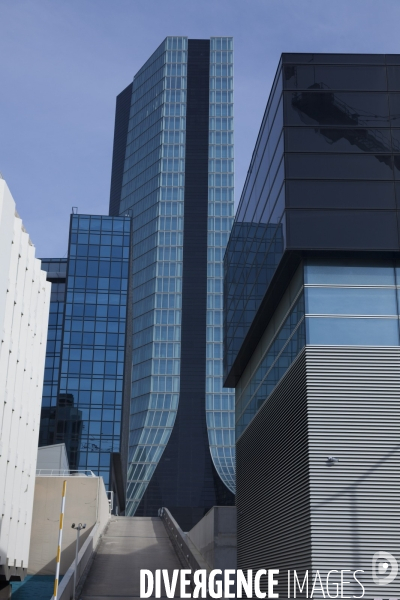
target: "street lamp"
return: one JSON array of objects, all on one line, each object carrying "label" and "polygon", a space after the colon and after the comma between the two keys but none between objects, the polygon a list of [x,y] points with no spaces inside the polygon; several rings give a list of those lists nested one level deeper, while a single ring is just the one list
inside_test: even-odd
[{"label": "street lamp", "polygon": [[75,564],[74,577],[73,596],[73,600],[75,600],[76,596],[76,583],[78,564],[79,541],[79,539],[80,531],[86,528],[86,524],[79,523],[76,527],[74,522],[71,527],[77,531],[76,547]]}]

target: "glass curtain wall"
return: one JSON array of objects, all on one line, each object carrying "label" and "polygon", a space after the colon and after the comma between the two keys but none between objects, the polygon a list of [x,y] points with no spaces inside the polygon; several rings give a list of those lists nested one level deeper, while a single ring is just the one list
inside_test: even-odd
[{"label": "glass curtain wall", "polygon": [[282,99],[282,76],[278,70],[263,119],[253,156],[236,215],[225,258],[226,279],[225,284],[225,325],[226,351],[224,357],[225,379],[232,367],[279,262],[285,249],[284,178],[283,106]]},{"label": "glass curtain wall", "polygon": [[233,84],[233,38],[210,38],[210,109],[209,132],[209,192],[208,215],[207,327],[206,409],[209,443],[214,464],[222,480],[233,493],[235,493],[235,435],[234,390],[223,388],[223,258],[233,221],[234,205]]},{"label": "glass curtain wall", "polygon": [[63,326],[67,263],[67,259],[52,259],[44,258],[42,262],[41,268],[47,272],[47,280],[52,283],[51,292],[49,321],[46,350],[46,357],[42,401],[42,405],[39,438],[39,446],[51,445],[55,443],[55,419],[57,400],[59,376],[61,352],[61,343]]},{"label": "glass curtain wall", "polygon": [[366,346],[399,346],[399,340],[399,286],[399,267],[392,261],[359,261],[350,259],[339,261],[308,261],[305,268],[305,297],[307,344],[313,345]]},{"label": "glass curtain wall", "polygon": [[273,315],[236,388],[236,434],[238,438],[270,395],[305,345],[330,346],[400,346],[400,299],[400,268],[395,260],[329,259],[308,258],[301,264]]},{"label": "glass curtain wall", "polygon": [[121,203],[121,212],[129,210],[133,220],[133,358],[127,498],[127,515],[133,515],[140,502],[169,438],[174,423],[179,400],[183,223],[187,48],[187,39],[182,37],[168,37],[136,75],[133,82],[131,109]]},{"label": "glass curtain wall", "polygon": [[301,265],[293,278],[272,317],[236,388],[236,435],[238,439],[248,425],[292,364],[306,343],[303,264]]},{"label": "glass curtain wall", "polygon": [[103,477],[107,489],[109,484],[110,452],[120,452],[121,418],[125,353],[125,341],[127,302],[129,275],[131,220],[127,218],[79,215],[72,215],[71,223],[61,368],[56,420],[57,424],[56,443],[65,442],[71,469],[89,469]]}]

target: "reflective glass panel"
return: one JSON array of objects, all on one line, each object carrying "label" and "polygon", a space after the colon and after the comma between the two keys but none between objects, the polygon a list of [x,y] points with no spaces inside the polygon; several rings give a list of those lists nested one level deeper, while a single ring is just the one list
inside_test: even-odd
[{"label": "reflective glass panel", "polygon": [[[210,118],[210,135],[209,156],[221,156],[221,160],[209,160],[209,171],[221,173],[220,177],[209,177],[208,202],[208,252],[207,275],[207,338],[206,347],[207,355],[206,378],[206,413],[208,434],[212,458],[216,469],[223,482],[234,494],[236,489],[235,468],[235,455],[234,390],[223,387],[223,259],[232,224],[234,208],[234,197],[233,178],[226,176],[234,171],[233,118],[226,119]],[[231,74],[233,70],[233,51],[229,52],[211,52],[210,63],[210,90],[216,87],[213,75],[223,70]],[[233,100],[233,96],[222,92],[210,92],[210,114],[233,114],[233,106],[227,103]],[[233,49],[233,40],[229,38],[211,38],[211,47],[221,44]],[[214,146],[216,139],[220,140],[220,145]],[[213,104],[214,100],[219,100],[221,104]],[[228,156],[232,160],[224,160]]]},{"label": "reflective glass panel", "polygon": [[305,268],[305,284],[327,284],[350,285],[375,285],[379,286],[386,285],[395,285],[395,277],[394,266],[390,263],[374,261],[364,263],[351,260],[343,260],[338,264],[333,264],[321,261],[307,264]]},{"label": "reflective glass panel", "polygon": [[284,65],[283,71],[284,75],[283,80],[285,89],[320,89],[386,91],[387,87],[386,74],[386,70],[385,66],[327,65]]},{"label": "reflective glass panel", "polygon": [[336,345],[343,346],[347,345],[362,346],[395,346],[399,345],[399,324],[397,318],[383,318],[379,319],[375,318],[330,318],[306,317],[307,340],[307,344],[314,345]]},{"label": "reflective glass panel", "polygon": [[358,288],[309,287],[305,289],[306,295],[306,313],[313,314],[378,315],[397,315],[396,296],[396,292],[395,288],[370,288],[372,287]]}]

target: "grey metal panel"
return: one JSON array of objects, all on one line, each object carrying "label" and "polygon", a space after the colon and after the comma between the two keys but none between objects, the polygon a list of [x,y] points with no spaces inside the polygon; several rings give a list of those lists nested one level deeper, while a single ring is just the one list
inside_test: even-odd
[{"label": "grey metal panel", "polygon": [[[301,353],[239,439],[237,446],[238,569],[280,568],[280,597],[287,597],[286,569],[319,571],[325,583],[327,571],[334,569],[365,570],[359,577],[366,587],[365,598],[400,597],[400,576],[389,586],[373,585],[371,575],[372,556],[379,551],[390,552],[400,563],[400,347],[338,347],[308,346]],[[344,586],[344,596],[361,596],[361,588],[355,583]],[[326,460],[331,455],[340,461],[332,464]],[[334,597],[336,591],[332,584],[330,592]],[[345,574],[344,580],[351,580],[351,574]]]},{"label": "grey metal panel", "polygon": [[[311,536],[308,467],[308,442],[305,350],[303,350],[237,442],[237,494],[236,499],[238,514],[238,569],[256,569],[279,568],[283,574],[278,589],[281,597],[287,597],[285,569],[311,569]],[[263,591],[267,591],[264,580]]]},{"label": "grey metal panel", "polygon": [[[367,585],[366,598],[400,596],[400,579],[387,586],[378,587],[372,584],[370,573],[373,554],[378,551],[388,551],[400,561],[400,453],[400,348],[364,347],[308,347],[306,351],[310,468],[310,489],[313,568],[325,572],[330,569],[364,569]],[[347,586],[347,595],[360,595],[360,586]],[[332,455],[340,459],[330,466],[325,459]]]}]

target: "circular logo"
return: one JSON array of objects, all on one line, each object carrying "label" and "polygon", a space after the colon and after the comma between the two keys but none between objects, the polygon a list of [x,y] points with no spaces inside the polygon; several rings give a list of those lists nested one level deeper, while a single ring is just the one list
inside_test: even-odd
[{"label": "circular logo", "polygon": [[394,581],[398,573],[398,565],[397,561],[393,555],[387,552],[379,551],[374,554],[372,560],[372,577],[375,584],[380,586],[389,584]]}]

